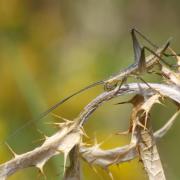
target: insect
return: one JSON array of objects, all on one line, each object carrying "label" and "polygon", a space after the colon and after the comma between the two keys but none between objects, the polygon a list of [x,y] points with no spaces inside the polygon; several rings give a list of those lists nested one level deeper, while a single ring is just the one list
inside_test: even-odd
[{"label": "insect", "polygon": [[[63,99],[57,103],[41,114],[40,115],[37,119],[33,119],[29,121],[19,128],[6,138],[6,141],[10,139],[12,137],[18,132],[28,126],[32,121],[36,121],[41,119],[47,115],[52,111],[62,104],[67,101],[74,96],[86,90],[96,86],[99,85],[104,85],[104,87],[105,91],[109,91],[112,90],[120,84],[122,83],[124,78],[127,77],[132,74],[142,73],[144,71],[150,69],[150,68],[153,64],[159,60],[163,60],[161,56],[163,55],[170,56],[167,54],[165,54],[165,52],[171,43],[168,40],[163,46],[159,48],[143,35],[142,33],[135,29],[131,29],[131,34],[133,43],[134,57],[134,63],[125,69],[114,75],[104,80],[103,80],[93,83]],[[146,40],[150,45],[157,49],[155,52],[149,48],[145,46],[141,47],[138,41],[135,33],[139,34],[142,38]],[[149,56],[145,57],[145,50],[149,51],[151,53]]]},{"label": "insect", "polygon": [[[168,40],[162,47],[157,49],[156,52],[155,52],[146,46],[141,47],[135,35],[135,31],[139,33],[139,31],[132,29],[131,33],[132,37],[134,53],[134,63],[125,69],[124,69],[115,75],[111,76],[111,77],[104,81],[104,86],[105,90],[111,90],[115,88],[123,79],[124,78],[132,74],[135,74],[139,73],[139,74],[149,69],[157,60],[162,60],[164,63],[164,61],[161,57],[161,55],[163,55],[169,46],[170,45],[170,41]],[[149,51],[151,54],[146,59],[145,54],[145,50]],[[153,44],[148,40],[149,44],[150,42],[152,46],[158,47]]]},{"label": "insect", "polygon": [[[118,84],[124,77],[129,75],[133,73],[141,72],[147,69],[148,69],[159,59],[163,61],[164,61],[161,57],[161,55],[170,56],[172,55],[170,55],[165,53],[170,44],[170,42],[169,40],[160,48],[154,44],[143,35],[142,33],[135,29],[132,29],[131,32],[132,39],[133,43],[134,55],[135,62],[131,65],[125,69],[114,75],[106,79],[93,83],[78,91],[63,99],[50,108],[46,111],[41,114],[39,118],[42,118],[48,114],[53,110],[57,108],[57,107],[65,102],[74,96],[86,90],[96,86],[99,85],[104,85],[104,89],[107,91],[114,89]],[[145,46],[144,46],[141,48],[139,43],[136,37],[135,33],[137,33],[150,44],[154,47],[157,48],[156,52]],[[145,56],[145,50],[149,51],[152,54],[145,58]]]}]

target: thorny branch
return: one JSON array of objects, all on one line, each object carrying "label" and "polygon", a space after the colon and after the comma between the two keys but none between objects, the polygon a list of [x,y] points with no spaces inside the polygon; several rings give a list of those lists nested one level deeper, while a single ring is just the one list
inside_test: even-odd
[{"label": "thorny branch", "polygon": [[[91,165],[97,165],[107,170],[109,166],[129,161],[137,157],[141,159],[150,180],[165,180],[165,176],[156,144],[156,140],[162,138],[172,126],[177,116],[180,112],[179,108],[180,100],[180,90],[179,83],[180,85],[179,71],[175,72],[164,66],[161,66],[162,75],[165,81],[163,84],[155,83],[133,83],[125,84],[120,87],[118,86],[113,90],[102,93],[93,100],[80,112],[79,116],[72,121],[66,121],[63,123],[55,123],[60,129],[53,135],[46,138],[42,145],[31,151],[19,155],[11,150],[14,156],[12,159],[0,165],[0,179],[6,179],[11,175],[21,169],[33,166],[38,167],[42,174],[44,175],[43,168],[47,161],[52,157],[59,154],[64,153],[65,160],[64,161],[64,168],[69,154],[70,162],[70,167],[65,171],[64,180],[77,180],[81,179],[80,162],[80,158],[81,158]],[[128,131],[131,135],[131,139],[129,144],[122,147],[106,150],[101,149],[98,145],[93,145],[90,147],[82,142],[82,136],[86,134],[83,129],[83,126],[87,121],[93,112],[95,111],[106,102],[119,96],[127,95],[128,94],[135,94],[134,98],[129,101],[133,106],[130,121],[130,125]],[[162,128],[153,133],[151,122],[150,111],[154,104],[159,103],[164,98],[172,100],[178,108],[177,112],[170,119]],[[179,65],[179,57],[176,57],[177,61]],[[176,53],[172,50],[171,51],[175,54]]]}]

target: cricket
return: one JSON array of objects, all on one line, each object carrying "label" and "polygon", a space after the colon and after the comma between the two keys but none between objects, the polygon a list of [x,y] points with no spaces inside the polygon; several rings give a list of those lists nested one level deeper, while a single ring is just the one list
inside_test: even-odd
[{"label": "cricket", "polygon": [[[1,144],[3,144],[8,141],[11,137],[15,136],[18,132],[26,127],[31,123],[34,121],[37,121],[48,115],[48,114],[67,101],[73,97],[85,91],[98,85],[103,85],[105,91],[110,91],[117,87],[118,86],[120,88],[126,78],[131,75],[139,75],[146,71],[147,71],[156,63],[160,63],[160,61],[165,63],[162,57],[163,55],[166,56],[174,56],[166,53],[166,51],[169,47],[170,43],[170,39],[161,47],[159,47],[154,44],[145,36],[139,31],[138,30],[133,28],[131,31],[132,42],[133,46],[134,58],[134,63],[114,75],[111,76],[106,79],[98,81],[89,85],[70,95],[61,100],[51,107],[42,113],[35,119],[33,119],[29,121],[16,130],[6,138],[6,140]],[[157,49],[154,51],[149,48],[150,47],[144,46],[141,47],[139,42],[136,36],[137,33],[140,36],[154,48]],[[146,58],[145,54],[145,50],[150,52],[150,54]]]},{"label": "cricket", "polygon": [[180,159],[180,132],[179,128],[180,112],[180,35],[179,30],[180,4],[178,0],[170,1],[124,1],[112,0],[100,1],[94,0],[78,1],[58,0],[51,1],[21,0],[1,0],[0,5],[0,103],[0,180],[95,180],[175,180],[180,179],[179,163]]},{"label": "cricket", "polygon": [[[123,79],[127,77],[132,74],[142,73],[144,71],[149,70],[151,66],[155,63],[159,63],[159,59],[160,61],[165,62],[162,57],[162,55],[169,56],[173,56],[173,55],[165,53],[165,52],[168,48],[170,44],[170,40],[169,40],[161,47],[159,47],[154,44],[140,32],[136,29],[132,29],[131,31],[131,35],[133,44],[134,56],[134,63],[128,67],[122,70],[114,75],[111,76],[106,79],[98,81],[89,85],[61,100],[57,103],[44,112],[39,116],[40,119],[44,117],[49,114],[49,113],[74,96],[79,94],[86,90],[96,86],[99,85],[104,85],[104,90],[107,91],[113,90],[117,85],[121,83]],[[137,33],[138,34],[152,46],[157,49],[156,52],[155,52],[146,46],[141,47],[135,33]],[[145,50],[149,51],[151,54],[147,57],[145,57]]]}]

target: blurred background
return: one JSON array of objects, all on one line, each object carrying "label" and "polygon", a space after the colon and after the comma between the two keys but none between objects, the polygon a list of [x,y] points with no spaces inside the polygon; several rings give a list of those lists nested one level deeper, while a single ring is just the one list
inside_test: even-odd
[{"label": "blurred background", "polygon": [[[133,58],[132,43],[130,33],[130,29],[134,27],[138,29],[158,45],[162,45],[169,37],[173,37],[172,46],[177,52],[180,52],[179,46],[180,38],[179,30],[180,26],[179,15],[180,1],[176,0],[136,0],[132,1],[128,0],[50,0],[0,0],[0,119],[0,164],[13,157],[8,148],[2,143],[5,139],[16,153],[23,153],[33,149],[42,143],[43,133],[49,136],[57,130],[50,123],[62,120],[55,118],[51,114],[41,120],[33,122],[21,130],[17,131],[24,124],[31,119],[36,119],[38,115],[61,99],[89,84],[108,77],[112,74],[133,63]],[[129,137],[112,135],[118,131],[124,131],[128,129],[130,112],[132,107],[129,105],[121,105],[115,106],[114,104],[125,99],[121,97],[105,104],[94,113],[86,124],[85,129],[91,140],[85,140],[92,144],[96,136],[98,142],[107,139],[102,146],[104,148],[112,148],[129,143]],[[173,180],[178,180],[180,176],[179,166],[180,156],[179,157],[180,143],[178,140],[180,136],[180,122],[177,121],[176,124],[162,140],[158,144],[160,154],[167,178]],[[83,107],[101,92],[104,88],[99,86],[85,92],[73,98],[52,112],[72,121],[77,116]],[[115,179],[138,180],[148,179],[141,164],[137,159],[130,162],[122,164],[118,167],[110,167]],[[154,129],[157,129],[163,125],[173,113],[176,110],[172,103],[167,101],[163,107],[158,105],[154,107],[152,112],[153,124]],[[56,156],[47,163],[44,170],[48,180],[61,179],[63,171],[63,156]],[[83,175],[85,180],[97,179],[95,180],[110,179],[107,173],[97,167],[98,175],[84,162],[82,162]],[[37,168],[28,168],[17,173],[9,178],[10,180],[23,179],[44,179],[40,175],[39,177]],[[158,81],[158,77],[154,76],[150,81]],[[131,97],[124,97],[128,99]]]}]

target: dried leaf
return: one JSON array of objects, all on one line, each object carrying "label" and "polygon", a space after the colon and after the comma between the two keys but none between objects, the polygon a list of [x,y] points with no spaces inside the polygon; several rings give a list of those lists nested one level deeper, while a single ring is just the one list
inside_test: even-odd
[{"label": "dried leaf", "polygon": [[160,158],[155,141],[153,135],[154,134],[150,131],[141,129],[140,132],[140,140],[141,138],[139,145],[138,143],[140,157],[142,161],[149,178],[149,180],[166,180],[164,172]]},{"label": "dried leaf", "polygon": [[[158,151],[156,145],[151,127],[150,120],[150,111],[154,104],[158,103],[159,102],[160,94],[156,94],[143,101],[145,102],[143,104],[141,100],[139,103],[140,104],[136,106],[139,108],[134,107],[134,113],[133,126],[134,131],[132,131],[132,133],[136,132],[137,133],[138,141],[139,141],[138,146],[140,159],[141,159],[147,173],[150,180],[165,180],[165,177],[163,168],[160,159]],[[141,126],[137,126],[140,125],[136,122],[140,122]]]}]

